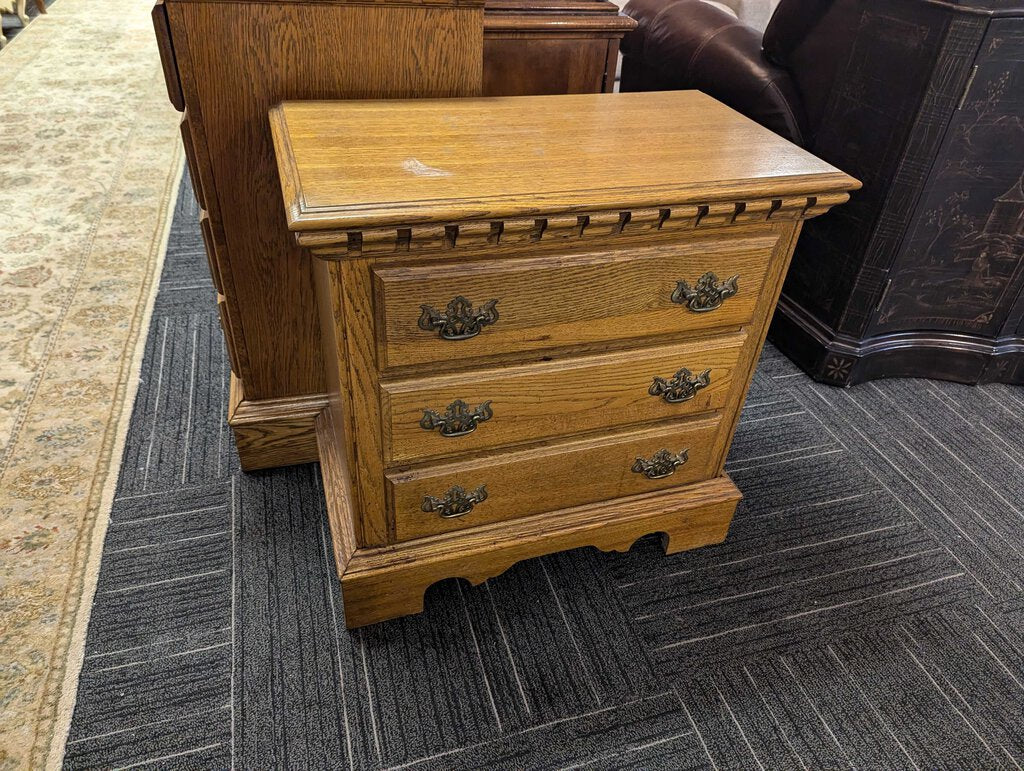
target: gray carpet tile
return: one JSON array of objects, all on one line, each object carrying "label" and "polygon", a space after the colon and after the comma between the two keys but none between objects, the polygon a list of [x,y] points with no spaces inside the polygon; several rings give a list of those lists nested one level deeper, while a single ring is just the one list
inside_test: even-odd
[{"label": "gray carpet tile", "polygon": [[475,588],[453,578],[429,589],[424,614],[347,632],[315,465],[241,474],[225,424],[228,370],[189,184],[178,203],[105,548],[66,759],[67,768],[146,766],[194,768],[793,768],[1021,768],[1024,757],[1024,390],[1001,385],[980,387],[914,380],[881,381],[842,391],[813,383],[769,345],[761,360],[727,464],[745,495],[725,543],[666,557],[651,536],[623,555],[583,549],[525,562]]}]

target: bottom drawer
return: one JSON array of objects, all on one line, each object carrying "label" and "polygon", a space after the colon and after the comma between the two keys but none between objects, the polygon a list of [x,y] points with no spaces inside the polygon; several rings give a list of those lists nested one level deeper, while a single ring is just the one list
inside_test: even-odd
[{"label": "bottom drawer", "polygon": [[403,541],[475,526],[706,480],[716,469],[719,459],[713,455],[721,419],[716,415],[611,436],[574,441],[475,460],[386,475],[398,541]]}]

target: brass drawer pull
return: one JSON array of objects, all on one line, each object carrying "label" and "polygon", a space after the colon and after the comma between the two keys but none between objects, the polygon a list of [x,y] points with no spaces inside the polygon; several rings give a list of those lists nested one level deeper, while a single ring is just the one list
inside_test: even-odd
[{"label": "brass drawer pull", "polygon": [[436,512],[442,518],[455,518],[460,517],[472,511],[475,505],[486,500],[488,495],[485,484],[480,486],[474,491],[470,492],[457,485],[449,489],[442,498],[426,495],[421,506],[422,511],[427,513]]},{"label": "brass drawer pull", "polygon": [[657,376],[653,377],[653,382],[649,389],[649,394],[653,396],[661,396],[665,402],[672,403],[684,402],[694,398],[698,391],[710,384],[710,368],[695,376],[685,367],[676,372],[670,380]]},{"label": "brass drawer pull", "polygon": [[660,479],[672,475],[678,467],[686,463],[688,459],[688,449],[683,450],[677,455],[673,455],[668,449],[662,449],[655,453],[650,461],[638,456],[630,469],[636,473],[641,473],[649,479]]},{"label": "brass drawer pull", "polygon": [[693,312],[710,312],[721,306],[724,300],[735,295],[738,290],[738,274],[724,281],[720,281],[715,273],[708,271],[697,280],[695,287],[691,287],[687,281],[678,281],[677,286],[670,298],[673,303],[684,304]]},{"label": "brass drawer pull", "polygon": [[440,435],[444,437],[459,437],[472,433],[476,428],[478,423],[487,421],[494,415],[490,405],[492,401],[485,401],[476,408],[471,410],[468,404],[462,400],[458,399],[450,404],[443,415],[431,409],[424,409],[423,417],[419,423],[422,428],[429,431],[440,428]]},{"label": "brass drawer pull", "polygon": [[442,339],[455,341],[469,339],[479,334],[484,327],[496,322],[499,317],[496,309],[497,299],[490,300],[474,311],[471,301],[460,295],[449,302],[443,313],[428,305],[421,305],[422,312],[418,322],[419,328],[425,331],[437,331]]}]

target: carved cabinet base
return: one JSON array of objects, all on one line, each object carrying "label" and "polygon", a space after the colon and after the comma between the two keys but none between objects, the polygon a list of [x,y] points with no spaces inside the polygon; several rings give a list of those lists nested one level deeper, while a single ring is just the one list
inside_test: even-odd
[{"label": "carved cabinet base", "polygon": [[[309,249],[330,391],[315,428],[347,625],[355,627],[421,611],[428,586],[453,577],[479,583],[524,559],[583,546],[622,552],[647,533],[661,533],[668,553],[723,541],[741,493],[724,472],[725,459],[801,223],[844,201],[857,182],[698,92],[420,101],[285,104],[270,113],[287,214],[299,243]],[[626,164],[618,156],[637,124],[652,136]],[[257,439],[271,453],[272,436]]]}]

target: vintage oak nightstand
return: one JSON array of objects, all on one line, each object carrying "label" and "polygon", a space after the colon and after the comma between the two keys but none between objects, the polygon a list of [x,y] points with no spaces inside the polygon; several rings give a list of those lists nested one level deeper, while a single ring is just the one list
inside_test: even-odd
[{"label": "vintage oak nightstand", "polygon": [[724,540],[740,493],[722,468],[801,222],[845,201],[857,181],[697,91],[485,99],[285,103],[270,113],[289,227],[313,254],[315,287],[330,379],[330,404],[316,422],[330,523],[349,627],[421,611],[426,587],[447,577],[462,577],[476,584],[523,559],[580,546],[622,551],[648,532],[662,532],[669,553]]}]

